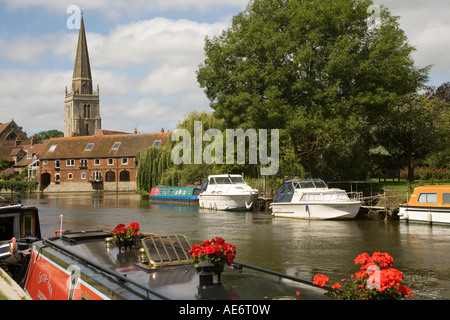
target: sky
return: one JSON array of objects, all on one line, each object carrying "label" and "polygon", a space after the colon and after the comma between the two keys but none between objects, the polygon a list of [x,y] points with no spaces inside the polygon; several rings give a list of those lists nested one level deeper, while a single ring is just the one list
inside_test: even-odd
[{"label": "sky", "polygon": [[[73,5],[82,8],[88,44],[94,91],[99,84],[102,129],[129,132],[158,132],[162,129],[173,131],[190,111],[212,111],[208,100],[196,79],[196,72],[204,60],[204,41],[206,36],[213,37],[231,26],[233,16],[244,10],[249,0],[57,0],[0,0],[0,124],[13,120],[30,136],[41,131],[57,129],[64,132],[64,109],[65,87],[70,91],[79,29],[73,28]],[[431,66],[429,85],[439,86],[450,79],[450,0],[373,0],[376,5],[387,7],[393,16],[400,16],[400,26],[406,33],[410,44],[416,48],[413,57],[417,67]]]}]

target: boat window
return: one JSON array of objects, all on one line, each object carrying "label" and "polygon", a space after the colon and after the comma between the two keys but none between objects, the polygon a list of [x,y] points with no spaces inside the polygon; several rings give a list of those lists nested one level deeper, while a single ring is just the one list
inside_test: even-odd
[{"label": "boat window", "polygon": [[315,181],[314,183],[317,189],[318,188],[327,188],[327,186],[324,181]]},{"label": "boat window", "polygon": [[450,193],[443,193],[442,196],[442,204],[450,204]]},{"label": "boat window", "polygon": [[230,177],[230,178],[232,182],[232,183],[237,184],[241,184],[245,183],[242,177]]},{"label": "boat window", "polygon": [[421,193],[418,198],[418,203],[437,203],[437,193]]},{"label": "boat window", "polygon": [[215,179],[217,184],[231,184],[231,182],[229,178],[227,177],[216,177]]},{"label": "boat window", "polygon": [[315,188],[315,186],[313,182],[311,181],[304,181],[300,182],[300,184],[301,188]]},{"label": "boat window", "polygon": [[323,201],[324,199],[323,195],[318,193],[314,193],[310,194],[307,193],[302,195],[301,201]]}]

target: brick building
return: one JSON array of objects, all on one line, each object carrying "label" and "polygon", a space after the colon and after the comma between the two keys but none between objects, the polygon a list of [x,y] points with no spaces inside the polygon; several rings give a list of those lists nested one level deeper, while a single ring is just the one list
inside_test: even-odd
[{"label": "brick building", "polygon": [[117,191],[131,191],[136,189],[136,183],[137,165],[136,156],[139,151],[143,151],[152,146],[164,145],[169,137],[169,132],[124,134],[112,134],[106,131],[100,131],[92,136],[87,136],[63,138],[51,138],[40,156],[40,180],[41,188],[49,192],[56,191],[88,191],[96,190]]}]

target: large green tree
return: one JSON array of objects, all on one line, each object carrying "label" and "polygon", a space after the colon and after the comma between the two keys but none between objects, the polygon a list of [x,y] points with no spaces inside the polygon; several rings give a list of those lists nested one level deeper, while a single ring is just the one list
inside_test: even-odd
[{"label": "large green tree", "polygon": [[217,118],[224,118],[227,127],[282,129],[281,148],[291,148],[297,161],[313,176],[318,176],[329,179],[364,178],[368,170],[368,151],[371,145],[370,129],[398,103],[400,98],[420,88],[427,79],[428,69],[415,67],[411,55],[414,50],[398,23],[398,17],[393,17],[386,8],[382,7],[375,11],[368,10],[374,1],[368,0],[255,0],[250,2],[245,10],[233,18],[232,27],[223,31],[221,35],[206,39],[205,44],[206,59],[197,72],[198,81],[204,89]]}]

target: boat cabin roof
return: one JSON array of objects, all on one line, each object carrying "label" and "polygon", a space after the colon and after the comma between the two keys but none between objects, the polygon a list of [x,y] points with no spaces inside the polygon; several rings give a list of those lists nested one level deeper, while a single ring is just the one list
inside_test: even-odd
[{"label": "boat cabin roof", "polygon": [[309,179],[305,180],[289,180],[285,181],[283,185],[278,189],[277,193],[274,198],[273,202],[277,203],[284,202],[290,202],[292,199],[296,188],[297,189],[328,189],[327,185],[323,180],[319,179]]},{"label": "boat cabin roof", "polygon": [[425,186],[416,187],[408,202],[408,206],[431,206],[450,207],[450,185],[427,185]]},{"label": "boat cabin roof", "polygon": [[[217,284],[217,275],[214,276],[214,284],[202,284],[202,276],[205,271],[198,272],[190,262],[190,256],[188,252],[190,245],[188,240],[184,236],[176,235],[165,236],[153,235],[146,236],[134,247],[125,250],[118,248],[117,244],[110,240],[111,233],[100,231],[69,233],[56,237],[36,242],[33,254],[37,254],[59,264],[59,268],[64,270],[74,265],[80,266],[80,279],[87,283],[105,297],[112,299],[182,299],[195,300],[204,299],[208,300],[217,299],[221,300],[236,299],[269,299],[290,296],[295,299],[327,299],[324,295],[325,289],[314,286],[308,281],[235,262],[231,267],[226,266],[221,276],[221,284]],[[33,273],[39,272],[39,266],[32,266]],[[32,280],[34,275],[28,275]],[[300,291],[301,295],[295,294]]]}]

